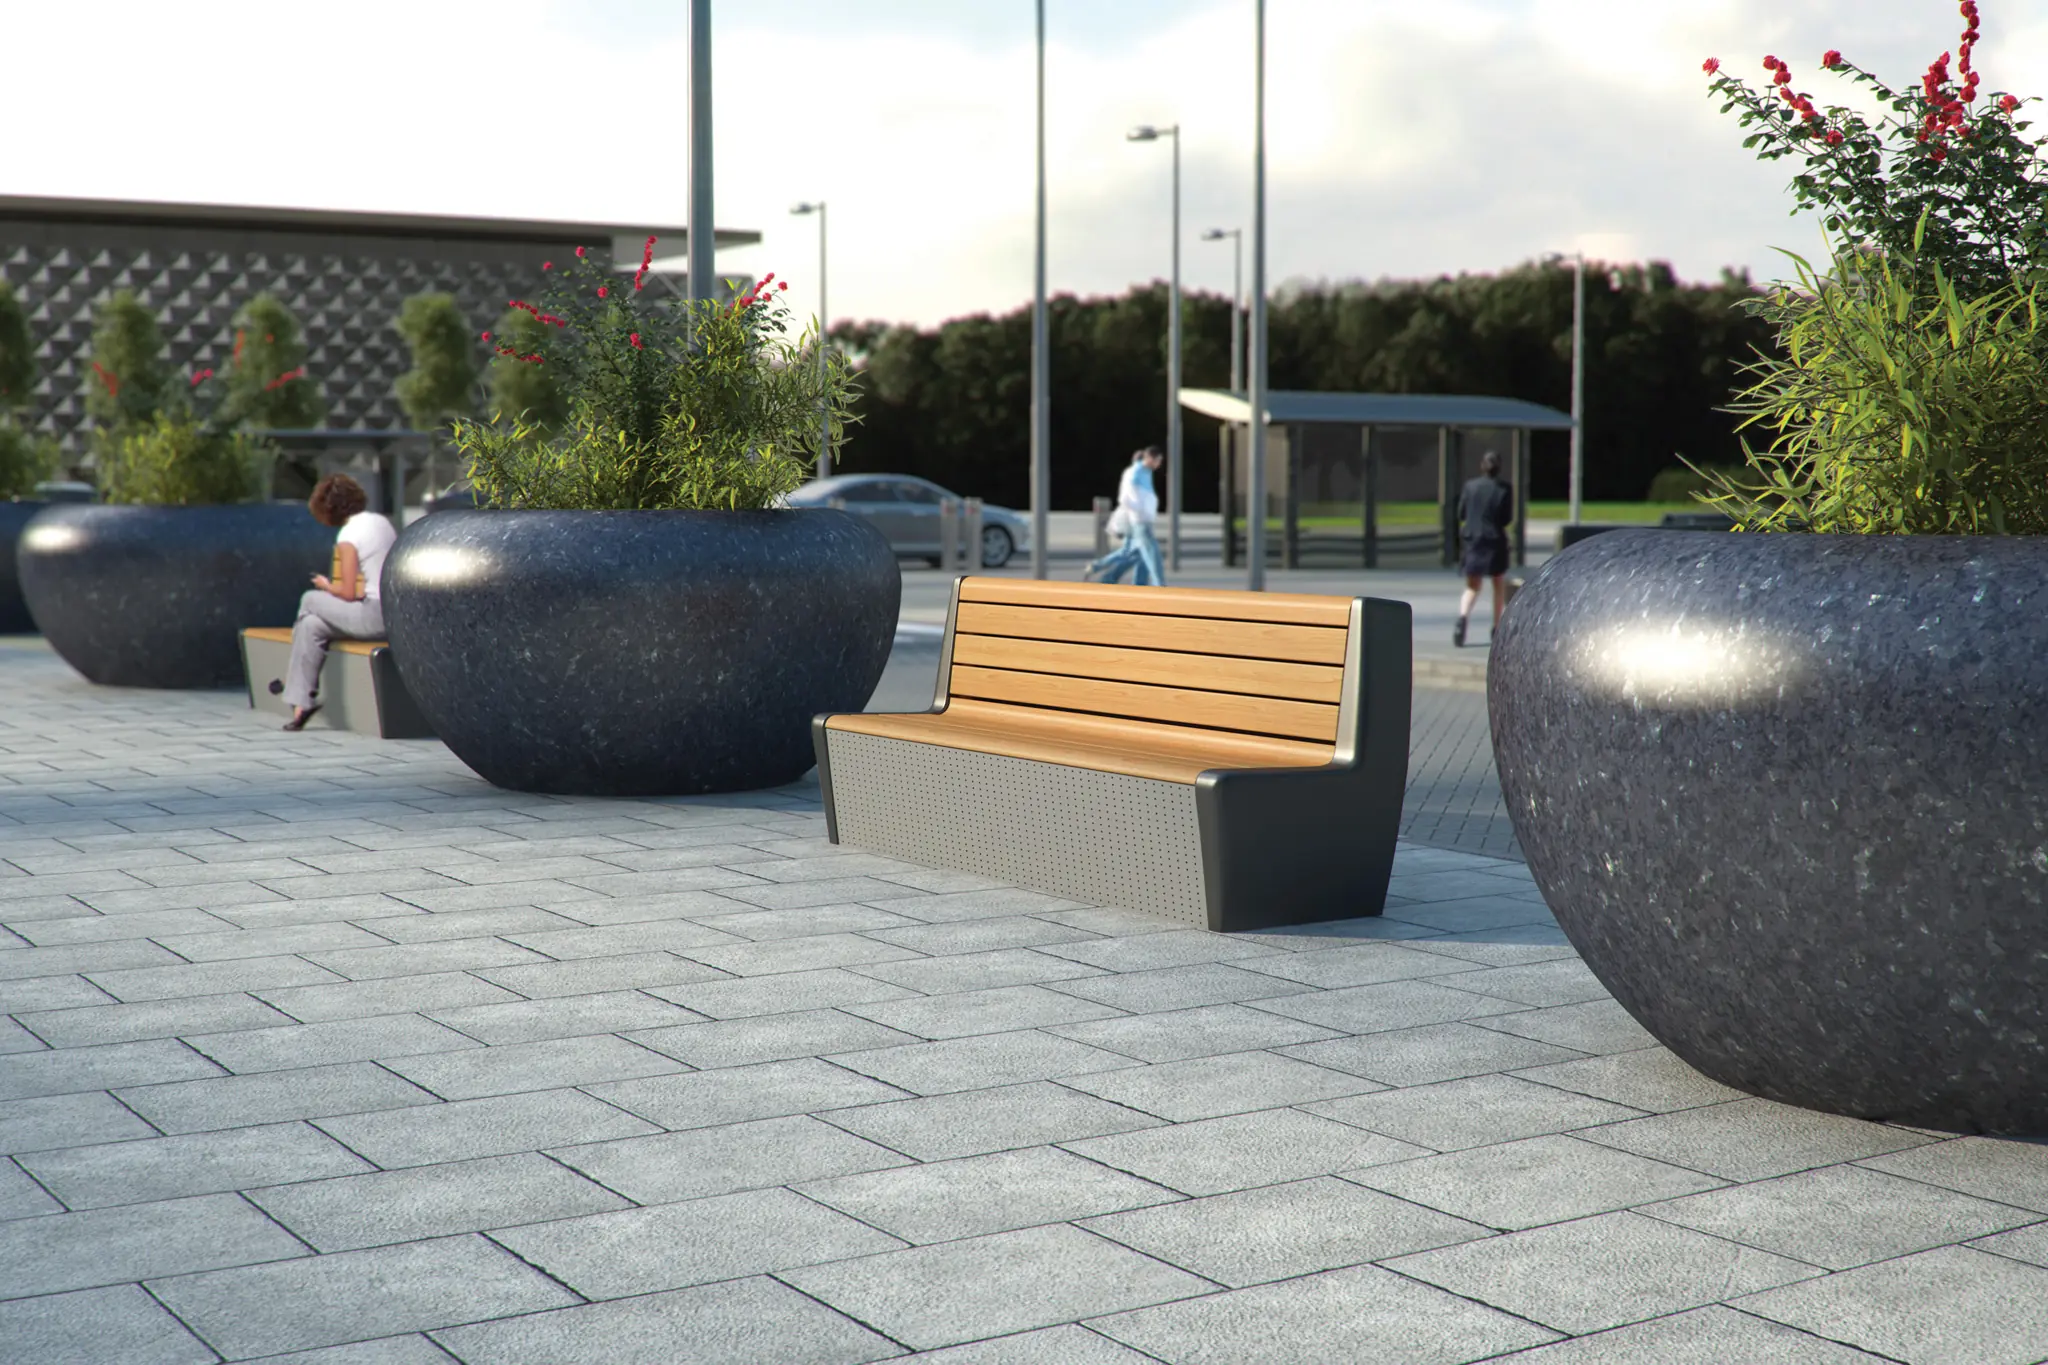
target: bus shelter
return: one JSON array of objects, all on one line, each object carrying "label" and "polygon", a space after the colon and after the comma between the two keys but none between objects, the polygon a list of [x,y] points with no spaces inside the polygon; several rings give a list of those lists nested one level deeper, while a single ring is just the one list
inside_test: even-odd
[{"label": "bus shelter", "polygon": [[[1484,454],[1495,452],[1514,492],[1513,556],[1517,566],[1525,562],[1527,492],[1532,432],[1571,430],[1570,414],[1524,400],[1479,396],[1278,391],[1267,394],[1266,517],[1270,528],[1268,562],[1283,568],[1355,566],[1377,568],[1385,558],[1433,558],[1447,566],[1459,562],[1458,496],[1462,483],[1477,475]],[[1243,563],[1249,477],[1249,403],[1245,394],[1184,388],[1179,395],[1183,408],[1220,420],[1223,546],[1226,565]],[[1435,515],[1419,524],[1381,524],[1391,504],[1434,503]]]}]

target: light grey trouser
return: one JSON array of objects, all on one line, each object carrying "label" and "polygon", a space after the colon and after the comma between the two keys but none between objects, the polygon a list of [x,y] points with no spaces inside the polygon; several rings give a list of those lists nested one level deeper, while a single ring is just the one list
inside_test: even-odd
[{"label": "light grey trouser", "polygon": [[330,642],[334,639],[381,639],[385,631],[380,603],[376,600],[348,601],[317,588],[302,595],[299,614],[293,628],[292,646],[284,694],[285,701],[297,708],[311,708]]}]

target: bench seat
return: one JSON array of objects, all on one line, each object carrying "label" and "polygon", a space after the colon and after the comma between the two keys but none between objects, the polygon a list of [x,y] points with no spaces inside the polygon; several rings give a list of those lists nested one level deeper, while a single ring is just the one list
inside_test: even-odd
[{"label": "bench seat", "polygon": [[1407,766],[1411,618],[1406,604],[1357,599],[1036,582],[971,576],[958,581],[942,643],[937,693],[930,712],[821,716],[813,727],[831,838],[930,865],[981,873],[1083,900],[1147,910],[1215,929],[1242,929],[1377,914],[1383,907]]},{"label": "bench seat", "polygon": [[[391,739],[434,738],[434,732],[403,683],[388,641],[333,640],[320,676],[319,697],[321,708],[309,723]],[[292,632],[289,628],[259,627],[240,631],[250,707],[289,719],[293,710],[281,695],[290,655]]]}]

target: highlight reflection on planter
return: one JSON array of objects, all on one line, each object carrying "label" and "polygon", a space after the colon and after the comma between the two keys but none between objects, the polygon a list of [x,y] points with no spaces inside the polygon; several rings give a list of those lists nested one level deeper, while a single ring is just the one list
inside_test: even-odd
[{"label": "highlight reflection on planter", "polygon": [[2048,668],[2048,553],[2024,538],[1771,535],[1617,531],[1573,546],[1532,575],[1504,619],[1488,678],[1492,728],[1502,790],[1535,881],[1589,966],[1631,1014],[1695,1068],[1735,1088],[1815,1109],[1964,1130],[2048,1133]]}]

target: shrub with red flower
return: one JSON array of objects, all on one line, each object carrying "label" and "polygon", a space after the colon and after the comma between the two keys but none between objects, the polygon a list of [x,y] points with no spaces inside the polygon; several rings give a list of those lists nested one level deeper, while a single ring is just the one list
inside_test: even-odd
[{"label": "shrub with red flower", "polygon": [[1839,104],[1821,108],[1797,86],[1789,63],[1771,55],[1762,59],[1769,81],[1761,90],[1707,61],[1710,88],[1750,132],[1744,144],[1763,159],[1797,158],[1802,166],[1791,182],[1799,209],[1818,211],[1828,232],[1846,246],[1939,267],[1945,277],[1971,294],[1994,290],[2018,277],[2048,275],[2048,173],[2039,150],[2046,139],[2027,137],[2029,124],[2016,118],[2023,101],[2006,93],[1979,105],[1981,78],[1974,61],[1981,25],[1978,0],[1959,0],[1965,28],[1953,52],[1942,52],[1923,72],[1916,88],[1897,91],[1830,48],[1819,65],[1862,86],[1884,112],[1875,117]]}]

